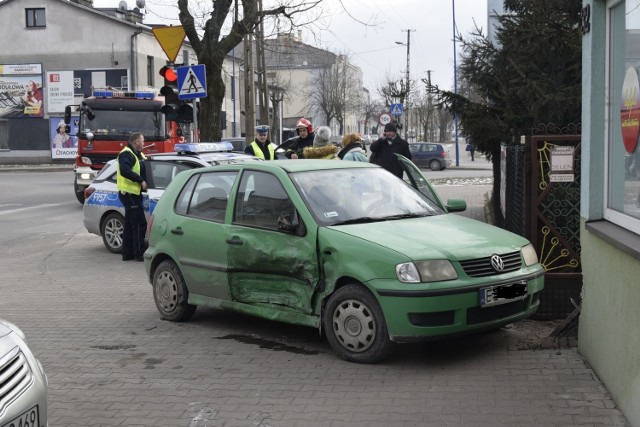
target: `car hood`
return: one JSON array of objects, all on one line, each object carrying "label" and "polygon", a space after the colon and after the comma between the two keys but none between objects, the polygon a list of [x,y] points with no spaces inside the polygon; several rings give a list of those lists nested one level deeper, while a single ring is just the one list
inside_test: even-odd
[{"label": "car hood", "polygon": [[448,259],[453,260],[475,258],[516,251],[529,242],[524,238],[508,231],[474,220],[453,214],[444,214],[427,217],[385,221],[362,224],[335,226],[329,228],[372,243],[386,247],[404,255],[413,260],[432,259]]}]

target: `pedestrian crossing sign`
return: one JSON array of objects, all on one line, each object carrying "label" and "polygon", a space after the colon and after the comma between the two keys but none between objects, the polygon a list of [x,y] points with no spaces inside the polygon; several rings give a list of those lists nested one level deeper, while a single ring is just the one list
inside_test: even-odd
[{"label": "pedestrian crossing sign", "polygon": [[391,104],[390,109],[391,114],[395,116],[399,116],[402,115],[403,107],[404,106],[400,103],[393,103],[395,104]]},{"label": "pedestrian crossing sign", "polygon": [[202,98],[207,97],[205,65],[200,64],[189,66],[177,67],[178,81],[178,98],[181,100],[188,100],[198,98]]}]

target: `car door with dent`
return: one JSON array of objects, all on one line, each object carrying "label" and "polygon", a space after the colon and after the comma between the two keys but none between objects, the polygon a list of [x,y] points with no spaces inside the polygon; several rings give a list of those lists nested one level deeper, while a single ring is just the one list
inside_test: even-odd
[{"label": "car door with dent", "polygon": [[[228,229],[226,244],[228,248],[229,287],[232,301],[263,306],[267,304],[273,309],[287,308],[288,312],[292,309],[304,314],[312,314],[312,298],[318,283],[318,265],[316,249],[316,238],[317,232],[315,226],[306,227],[299,215],[299,211],[277,176],[261,171],[245,170],[240,180],[234,203],[234,209],[232,223]],[[300,201],[301,209],[307,209]]]}]

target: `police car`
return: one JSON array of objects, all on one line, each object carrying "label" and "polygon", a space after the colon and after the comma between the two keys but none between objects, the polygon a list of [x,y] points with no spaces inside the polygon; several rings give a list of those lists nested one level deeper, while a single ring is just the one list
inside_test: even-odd
[{"label": "police car", "polygon": [[[233,145],[228,142],[216,142],[218,143],[175,144],[175,153],[161,153],[150,156],[144,161],[147,178],[148,191],[143,196],[146,214],[152,213],[157,202],[166,188],[176,175],[183,171],[202,167],[260,161],[262,159],[242,153],[233,152]],[[122,247],[122,233],[124,225],[124,208],[119,199],[116,181],[117,173],[117,160],[112,160],[107,163],[84,193],[85,199],[83,210],[85,227],[91,233],[101,236],[105,246],[111,253],[121,253]]]}]

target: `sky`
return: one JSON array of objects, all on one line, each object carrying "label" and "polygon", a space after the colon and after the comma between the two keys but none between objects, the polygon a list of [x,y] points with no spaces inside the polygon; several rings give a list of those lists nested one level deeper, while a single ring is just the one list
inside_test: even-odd
[{"label": "sky", "polygon": [[[311,45],[349,56],[350,62],[362,68],[364,84],[373,96],[377,98],[377,89],[389,76],[393,81],[406,77],[407,51],[407,31],[402,30],[410,30],[410,77],[414,85],[421,79],[427,79],[427,71],[431,69],[431,81],[442,89],[453,89],[454,83],[453,5],[455,3],[455,14],[456,32],[467,38],[477,25],[486,35],[487,21],[487,0],[324,0],[321,6],[322,13],[313,25],[302,30],[302,41]],[[176,0],[146,0],[144,23],[149,24],[161,23],[178,25]],[[94,7],[117,7],[120,0],[94,0]],[[131,10],[136,6],[136,0],[125,0]],[[191,3],[210,4],[210,0],[191,0]],[[265,8],[270,0],[264,0]],[[458,44],[457,51],[459,57],[460,48]]]}]

